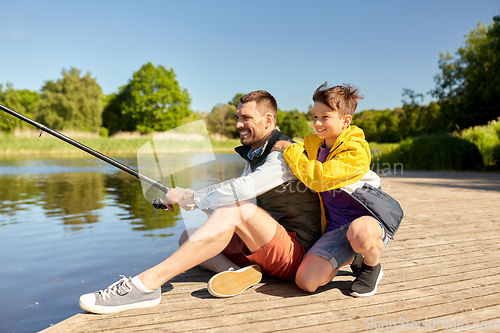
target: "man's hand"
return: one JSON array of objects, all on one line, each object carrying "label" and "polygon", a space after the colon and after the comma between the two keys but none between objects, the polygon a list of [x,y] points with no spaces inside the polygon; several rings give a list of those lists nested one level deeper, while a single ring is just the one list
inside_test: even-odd
[{"label": "man's hand", "polygon": [[174,212],[174,204],[179,206],[185,210],[190,211],[195,209],[194,192],[196,191],[189,189],[185,189],[177,187],[168,191],[165,196],[165,204],[170,212]]},{"label": "man's hand", "polygon": [[276,142],[271,151],[276,151],[283,152],[288,146],[292,144],[293,143],[288,141],[282,140]]}]

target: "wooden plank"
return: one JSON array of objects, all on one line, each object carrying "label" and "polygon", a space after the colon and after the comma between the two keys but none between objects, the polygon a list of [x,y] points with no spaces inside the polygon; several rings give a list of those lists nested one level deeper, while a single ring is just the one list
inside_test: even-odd
[{"label": "wooden plank", "polygon": [[[500,201],[500,174],[436,173],[413,173],[400,177],[384,178],[385,185],[391,186],[389,192],[399,200],[405,211],[405,219],[394,240],[384,249],[381,260],[385,274],[374,297],[356,299],[347,295],[353,276],[348,268],[343,269],[333,281],[312,294],[302,291],[293,283],[267,277],[255,287],[234,298],[218,299],[211,297],[206,289],[206,283],[212,274],[198,267],[182,274],[163,286],[163,298],[160,305],[153,308],[133,310],[111,315],[78,314],[41,332],[140,332],[167,331],[171,332],[210,331],[270,332],[275,331],[321,331],[364,332],[376,323],[395,321],[401,327],[423,322],[426,318],[441,319],[449,323],[459,320],[471,323],[475,321],[495,324],[496,319],[500,324],[500,263],[495,259],[500,257],[500,208],[491,204]],[[438,326],[417,331],[440,331]],[[402,317],[404,323],[398,321]]]}]

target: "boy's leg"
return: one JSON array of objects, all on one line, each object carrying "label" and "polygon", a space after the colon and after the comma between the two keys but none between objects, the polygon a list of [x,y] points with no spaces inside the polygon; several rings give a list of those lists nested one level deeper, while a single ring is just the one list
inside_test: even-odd
[{"label": "boy's leg", "polygon": [[355,297],[363,297],[370,296],[376,293],[377,286],[383,276],[383,272],[379,260],[381,252],[384,246],[384,239],[385,231],[377,220],[369,216],[364,216],[357,219],[352,222],[347,233],[348,238],[352,247],[355,252],[363,255],[363,262],[351,287],[351,295]]},{"label": "boy's leg", "polygon": [[340,267],[351,263],[355,254],[346,236],[347,229],[350,225],[346,225],[326,232],[312,247],[304,258],[297,273],[296,280],[296,284],[302,289],[309,292],[314,292],[318,287],[328,284],[336,275]]},{"label": "boy's leg", "polygon": [[384,244],[381,238],[383,231],[378,221],[371,217],[367,216],[363,216],[355,220],[351,223],[347,232],[347,236],[354,251],[363,255],[363,262],[369,266],[376,266],[379,262],[379,258],[384,245]]},{"label": "boy's leg", "polygon": [[307,292],[314,292],[318,287],[323,286],[330,282],[335,277],[338,272],[338,268],[334,270],[330,262],[324,258],[317,255],[311,255],[306,255],[298,269],[295,281],[298,287]]}]

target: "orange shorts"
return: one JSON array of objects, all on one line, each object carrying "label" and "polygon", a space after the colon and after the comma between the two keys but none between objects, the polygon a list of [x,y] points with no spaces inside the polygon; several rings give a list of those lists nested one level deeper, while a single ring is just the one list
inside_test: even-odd
[{"label": "orange shorts", "polygon": [[277,229],[275,234],[271,241],[252,254],[239,236],[235,233],[228,246],[221,252],[230,260],[237,265],[241,267],[247,266],[253,264],[258,264],[262,269],[265,274],[279,278],[286,279],[294,279],[297,270],[306,252],[303,246],[299,242],[295,232],[289,231],[279,224],[277,224]]}]

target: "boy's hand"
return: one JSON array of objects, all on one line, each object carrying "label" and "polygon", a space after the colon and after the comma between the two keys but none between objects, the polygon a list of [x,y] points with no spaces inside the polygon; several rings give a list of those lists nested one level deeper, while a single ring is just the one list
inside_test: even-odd
[{"label": "boy's hand", "polygon": [[179,187],[175,187],[167,192],[165,196],[165,204],[170,212],[173,212],[174,208],[173,207],[174,204],[179,206],[185,210],[190,211],[195,209],[194,192],[196,191],[189,189],[184,189]]},{"label": "boy's hand", "polygon": [[293,143],[288,141],[282,140],[276,142],[271,151],[276,151],[283,152],[288,146],[292,144]]}]

